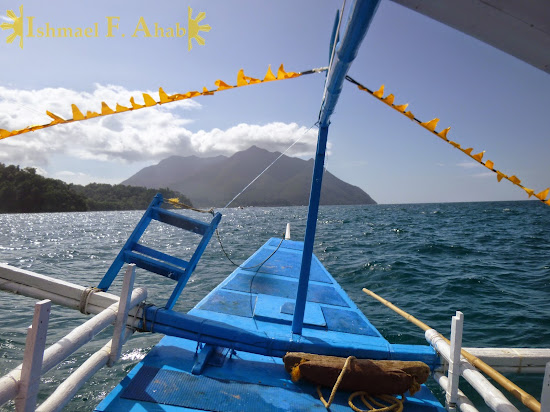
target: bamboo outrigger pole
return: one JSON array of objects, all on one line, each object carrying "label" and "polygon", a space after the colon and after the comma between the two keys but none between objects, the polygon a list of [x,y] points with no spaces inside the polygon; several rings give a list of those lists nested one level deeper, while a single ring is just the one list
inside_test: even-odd
[{"label": "bamboo outrigger pole", "polygon": [[[528,408],[535,412],[541,412],[541,405],[533,396],[526,392],[514,383],[477,357],[462,349],[461,348],[461,353],[468,361],[468,362],[491,378],[512,394]],[[374,298],[426,332],[432,328],[418,319],[399,308],[387,300],[366,288],[362,288],[363,292]],[[442,335],[440,336],[449,344],[451,342]]]}]

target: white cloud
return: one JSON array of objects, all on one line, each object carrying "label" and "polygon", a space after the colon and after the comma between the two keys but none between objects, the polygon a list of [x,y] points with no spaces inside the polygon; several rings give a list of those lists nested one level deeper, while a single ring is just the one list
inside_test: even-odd
[{"label": "white cloud", "polygon": [[472,177],[482,178],[493,177],[493,178],[497,175],[493,172],[480,172],[482,173],[477,173],[472,175]]},{"label": "white cloud", "polygon": [[276,151],[283,152],[292,144],[299,139],[299,142],[294,145],[286,154],[297,156],[311,156],[314,152],[316,141],[317,131],[292,123],[288,124],[279,122],[273,122],[262,126],[258,125],[239,124],[224,131],[216,128],[209,131],[202,130],[191,135],[190,139],[191,147],[198,153],[202,154],[206,153],[213,154],[230,154],[246,149],[252,145],[256,145],[270,151]]},{"label": "white cloud", "polygon": [[465,162],[457,163],[457,166],[467,169],[469,169],[474,168],[479,166],[479,163],[476,163],[472,161],[473,162]]},{"label": "white cloud", "polygon": [[[317,131],[292,123],[288,124],[277,122],[261,125],[240,124],[225,130],[215,129],[192,132],[184,127],[193,121],[182,117],[185,111],[200,108],[201,104],[193,100],[184,100],[165,105],[78,122],[61,125],[0,140],[0,162],[15,164],[47,165],[52,155],[62,154],[81,159],[132,162],[148,160],[159,160],[174,154],[207,156],[220,154],[229,155],[249,147],[254,144],[271,151],[283,151],[300,137],[301,139],[287,154],[298,156],[311,156],[315,149]],[[20,129],[29,125],[50,123],[51,119],[45,115],[46,109],[66,119],[72,118],[71,103],[76,104],[82,112],[91,111],[100,112],[102,100],[114,109],[117,103],[129,107],[129,97],[134,96],[137,103],[142,103],[141,92],[128,90],[120,86],[96,84],[92,92],[80,92],[63,88],[48,88],[37,90],[20,90],[0,86],[0,128],[8,130]],[[148,91],[155,99],[158,94]]]},{"label": "white cloud", "polygon": [[110,178],[94,176],[84,173],[80,172],[64,171],[59,171],[54,174],[53,178],[59,179],[67,183],[71,183],[75,184],[86,185],[91,182],[115,184],[119,184],[121,179],[119,178]]},{"label": "white cloud", "polygon": [[44,169],[40,167],[34,166],[30,166],[33,167],[35,169],[37,174],[46,177],[48,177],[48,172]]}]

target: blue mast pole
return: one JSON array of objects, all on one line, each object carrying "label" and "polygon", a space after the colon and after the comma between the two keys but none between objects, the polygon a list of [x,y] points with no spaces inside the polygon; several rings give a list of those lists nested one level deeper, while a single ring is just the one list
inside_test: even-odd
[{"label": "blue mast pole", "polygon": [[304,245],[298,288],[292,325],[292,332],[298,335],[302,334],[303,321],[309,280],[321,190],[328,130],[331,116],[338,100],[347,73],[358,52],[359,47],[366,33],[379,4],[380,0],[356,0],[353,5],[343,38],[336,51],[328,73],[325,85],[324,97],[319,116],[319,126],[318,141],[314,164]]}]

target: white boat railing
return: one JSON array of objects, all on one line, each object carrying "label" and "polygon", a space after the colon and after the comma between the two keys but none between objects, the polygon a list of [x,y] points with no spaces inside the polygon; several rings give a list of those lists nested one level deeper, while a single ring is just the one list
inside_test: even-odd
[{"label": "white boat railing", "polygon": [[[461,351],[463,322],[464,318],[460,311],[452,319],[450,344],[442,337],[440,333],[433,329],[426,330],[425,334],[426,340],[430,343],[445,362],[443,368],[435,371],[433,377],[446,393],[446,410],[453,411],[459,409],[463,412],[473,412],[477,410],[470,400],[458,388],[458,380],[461,375],[482,397],[487,405],[494,411],[512,412],[519,411],[504,395],[501,391],[492,385],[467,359],[460,355]],[[467,351],[473,354],[480,355],[486,359],[495,361],[502,371],[507,371],[536,373],[542,370],[545,374],[541,399],[541,411],[550,412],[550,363],[547,359],[550,355],[550,350],[546,349],[483,348],[468,348]],[[546,369],[542,366],[546,363]],[[443,373],[447,370],[447,376]]]},{"label": "white boat railing", "polygon": [[[105,365],[112,366],[120,356],[122,344],[133,334],[140,304],[147,298],[147,290],[140,288],[133,290],[135,275],[135,265],[130,265],[125,274],[120,299],[108,294],[100,292],[93,299],[85,288],[65,282],[61,291],[54,292],[49,290],[35,291],[35,294],[51,294],[54,302],[71,303],[67,306],[74,307],[76,303],[70,302],[71,296],[80,290],[80,298],[84,305],[78,304],[84,313],[90,310],[86,307],[94,300],[96,306],[93,310],[98,314],[73,330],[63,338],[45,350],[45,345],[51,302],[48,298],[35,304],[35,312],[32,326],[29,327],[24,355],[23,363],[0,379],[0,406],[14,398],[16,411],[59,411],[67,404],[86,381]],[[88,359],[77,369],[54,391],[50,397],[37,408],[36,403],[40,377],[59,364],[85,344],[89,342],[100,332],[114,323],[115,326],[112,339]],[[1,265],[0,272],[4,279],[22,270]],[[37,286],[30,285],[16,286],[3,283],[3,289],[13,291],[14,287],[33,289]],[[110,300],[115,302],[101,310],[97,310]],[[49,283],[48,278],[44,277],[39,281]],[[50,290],[56,286],[48,284]]]}]

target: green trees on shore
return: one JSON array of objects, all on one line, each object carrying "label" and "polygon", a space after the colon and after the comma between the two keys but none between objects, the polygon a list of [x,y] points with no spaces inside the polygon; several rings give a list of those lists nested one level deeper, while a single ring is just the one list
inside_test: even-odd
[{"label": "green trees on shore", "polygon": [[156,193],[161,192],[165,198],[179,197],[181,202],[191,205],[190,200],[178,192],[167,189],[149,189],[138,187],[92,183],[85,186],[69,184],[56,179],[46,178],[36,173],[35,168],[24,168],[0,163],[0,213],[66,212],[110,210],[127,210],[146,209]]}]

